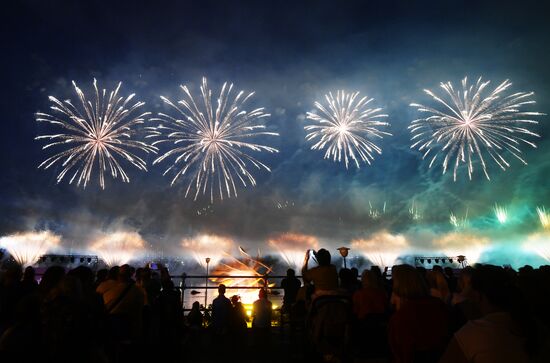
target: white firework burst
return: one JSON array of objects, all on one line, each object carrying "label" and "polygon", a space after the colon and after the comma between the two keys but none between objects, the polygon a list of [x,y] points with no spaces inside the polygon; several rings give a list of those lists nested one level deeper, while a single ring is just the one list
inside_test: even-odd
[{"label": "white firework burst", "polygon": [[185,194],[186,198],[193,189],[195,201],[201,193],[205,194],[209,191],[211,203],[216,195],[220,198],[237,196],[237,186],[239,182],[245,187],[249,184],[255,186],[257,182],[249,169],[253,167],[270,171],[269,167],[251,155],[250,151],[257,152],[266,151],[272,153],[278,152],[276,148],[246,141],[257,136],[278,136],[278,133],[266,131],[266,126],[260,123],[262,119],[270,116],[262,107],[248,111],[244,109],[248,100],[253,96],[254,92],[246,94],[242,90],[233,96],[233,84],[224,84],[214,105],[212,101],[212,90],[208,88],[207,80],[203,77],[201,88],[201,102],[196,102],[187,86],[181,85],[185,97],[175,103],[161,95],[162,100],[177,112],[173,115],[159,113],[157,118],[150,119],[159,122],[158,126],[148,127],[149,133],[148,137],[156,139],[153,144],[167,143],[174,146],[155,160],[154,165],[170,157],[176,158],[164,173],[175,172],[172,181],[172,186],[179,177],[188,173],[192,174]]},{"label": "white firework burst", "polygon": [[444,92],[441,96],[429,90],[423,90],[436,101],[436,106],[430,107],[414,103],[410,105],[429,116],[412,121],[409,128],[413,135],[411,148],[416,148],[423,153],[423,159],[431,156],[430,169],[441,155],[444,175],[450,165],[453,167],[453,177],[456,182],[458,167],[463,163],[467,164],[469,178],[472,179],[475,159],[477,158],[487,179],[489,179],[487,159],[491,159],[504,171],[510,166],[504,155],[508,153],[527,165],[520,148],[524,143],[534,148],[537,146],[527,137],[539,137],[539,135],[531,131],[526,127],[539,123],[531,118],[544,114],[536,112],[522,111],[523,106],[534,104],[533,92],[525,92],[507,93],[512,83],[506,80],[492,90],[487,90],[491,81],[482,81],[481,77],[474,83],[469,85],[467,77],[462,80],[461,89],[455,90],[451,82],[441,83],[440,86]]},{"label": "white firework burst", "polygon": [[382,113],[382,108],[371,108],[370,104],[375,99],[366,97],[359,98],[359,92],[347,93],[343,91],[336,91],[336,97],[331,93],[324,95],[329,108],[319,102],[315,102],[316,112],[308,112],[306,117],[314,123],[303,128],[307,131],[306,140],[315,142],[311,148],[313,150],[322,150],[326,147],[324,158],[331,158],[335,161],[341,162],[343,158],[347,169],[351,158],[356,167],[360,168],[360,161],[370,165],[375,153],[381,154],[383,150],[372,141],[391,134],[380,130],[380,126],[389,126],[388,122],[381,121],[389,116]]},{"label": "white firework burst", "polygon": [[136,94],[132,94],[125,98],[118,94],[121,83],[112,91],[108,93],[104,88],[100,93],[95,78],[93,84],[95,92],[95,99],[91,101],[87,99],[84,93],[73,80],[73,85],[79,100],[79,105],[75,105],[69,100],[62,101],[50,95],[49,100],[54,104],[50,107],[54,114],[36,113],[36,121],[49,123],[61,129],[59,133],[37,136],[35,140],[50,140],[42,149],[54,147],[63,147],[63,150],[48,158],[40,164],[39,168],[47,169],[56,164],[61,164],[61,171],[57,177],[57,183],[61,182],[67,173],[72,174],[69,183],[76,182],[76,185],[86,187],[97,165],[97,171],[101,188],[105,188],[105,172],[109,170],[113,178],[120,177],[125,183],[130,180],[119,160],[125,160],[140,170],[147,171],[145,160],[135,154],[133,150],[139,150],[147,153],[156,151],[156,148],[137,140],[132,139],[138,131],[135,126],[143,123],[149,112],[135,113],[145,103],[138,101],[130,103]]}]

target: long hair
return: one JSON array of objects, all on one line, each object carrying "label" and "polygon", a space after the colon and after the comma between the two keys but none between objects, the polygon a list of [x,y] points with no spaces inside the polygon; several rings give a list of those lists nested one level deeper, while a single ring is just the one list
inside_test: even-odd
[{"label": "long hair", "polygon": [[412,299],[423,298],[429,296],[429,290],[426,282],[417,270],[412,266],[404,264],[395,266],[392,269],[392,273],[393,287],[392,292],[396,295],[405,299]]}]

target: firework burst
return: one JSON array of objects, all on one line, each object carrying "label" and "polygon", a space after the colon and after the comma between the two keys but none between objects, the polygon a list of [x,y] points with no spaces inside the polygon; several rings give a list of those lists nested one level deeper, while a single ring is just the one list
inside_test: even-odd
[{"label": "firework burst", "polygon": [[119,159],[124,160],[142,171],[147,171],[146,162],[135,154],[134,151],[155,152],[156,148],[143,142],[131,139],[137,132],[136,126],[143,123],[149,112],[136,113],[144,103],[139,101],[133,103],[134,93],[125,98],[118,95],[121,83],[112,91],[107,94],[106,90],[99,91],[95,78],[93,84],[96,98],[92,101],[87,99],[83,91],[73,81],[73,85],[79,100],[79,108],[69,100],[61,101],[50,95],[49,100],[54,104],[50,107],[54,114],[36,113],[36,121],[49,123],[61,129],[59,133],[39,136],[34,139],[39,140],[45,139],[50,142],[42,148],[63,147],[63,150],[48,158],[40,164],[39,168],[47,169],[56,164],[61,164],[61,171],[57,177],[57,183],[61,182],[66,174],[72,174],[69,183],[76,182],[77,187],[82,184],[85,189],[97,164],[100,188],[105,189],[105,172],[109,170],[113,178],[120,177],[125,183],[130,181]]},{"label": "firework burst", "polygon": [[329,108],[319,102],[315,102],[316,113],[308,112],[306,117],[314,123],[303,128],[307,131],[306,140],[314,142],[311,150],[322,150],[326,147],[324,158],[331,158],[335,161],[341,162],[343,157],[347,169],[350,159],[360,168],[360,161],[370,165],[374,158],[374,153],[382,154],[382,149],[371,140],[392,134],[379,130],[379,127],[390,125],[382,120],[388,116],[382,113],[382,108],[371,108],[370,103],[375,99],[366,97],[359,98],[359,92],[349,93],[337,90],[336,97],[331,93],[324,95]]},{"label": "firework burst", "polygon": [[244,108],[248,100],[253,96],[253,92],[246,95],[241,91],[233,96],[233,84],[224,83],[214,106],[212,99],[212,90],[208,88],[207,79],[203,78],[201,88],[201,102],[196,102],[187,86],[180,86],[186,97],[175,103],[161,95],[162,100],[177,112],[174,116],[162,113],[150,120],[160,122],[157,127],[148,127],[149,133],[148,137],[155,139],[153,145],[164,143],[174,145],[171,149],[155,160],[154,165],[168,158],[175,157],[174,162],[166,170],[164,174],[175,172],[172,182],[172,186],[179,177],[189,173],[192,174],[185,194],[186,198],[194,188],[194,199],[209,191],[211,203],[215,194],[221,199],[237,195],[237,186],[239,182],[245,187],[249,184],[255,187],[256,181],[249,169],[253,167],[270,171],[269,167],[248,153],[251,151],[256,152],[266,151],[272,153],[279,152],[275,148],[255,143],[247,142],[248,139],[260,136],[278,136],[278,133],[265,131],[266,126],[259,123],[262,119],[271,116],[261,108],[257,108],[247,112]]},{"label": "firework burst", "polygon": [[182,239],[181,246],[187,253],[191,254],[197,263],[203,267],[206,267],[206,257],[211,260],[212,265],[218,264],[223,257],[232,251],[234,244],[233,240],[225,237],[220,236],[203,234],[189,238]]},{"label": "firework burst", "polygon": [[319,245],[318,240],[315,236],[296,233],[282,233],[282,234],[271,237],[268,241],[269,246],[279,253],[280,257],[286,263],[289,268],[292,268],[298,271],[302,267],[305,251],[309,249],[317,249]]},{"label": "firework burst", "polygon": [[535,233],[527,236],[527,241],[523,244],[523,248],[529,252],[533,252],[537,254],[548,262],[550,262],[550,235],[547,231],[540,233]]},{"label": "firework burst", "polygon": [[542,207],[537,207],[536,210],[542,227],[550,229],[550,213],[546,211],[546,210],[544,206]]},{"label": "firework burst", "polygon": [[415,202],[415,200],[413,200],[411,206],[408,211],[409,213],[410,218],[414,221],[418,221],[422,219],[422,215],[419,210],[418,206]]},{"label": "firework burst", "polygon": [[455,214],[451,211],[449,215],[449,222],[454,228],[458,229],[462,229],[467,227],[468,225],[468,209],[464,217],[460,217]]},{"label": "firework burst", "polygon": [[103,234],[92,242],[89,249],[95,253],[97,253],[107,266],[119,266],[125,264],[138,257],[143,253],[146,246],[146,243],[138,232],[117,231],[112,233]]},{"label": "firework burst", "polygon": [[374,219],[374,220],[378,219],[383,215],[386,213],[386,201],[384,201],[383,206],[381,211],[373,207],[372,203],[369,201],[368,200],[369,207],[369,211],[368,213],[370,218]]},{"label": "firework burst", "polygon": [[61,238],[49,231],[44,231],[40,232],[29,232],[21,233],[5,236],[0,238],[0,246],[5,248],[16,262],[23,266],[31,265],[37,262],[39,258],[49,250],[58,246]]},{"label": "firework burst", "polygon": [[508,220],[508,213],[506,208],[498,205],[496,203],[493,209],[495,216],[497,220],[500,224],[505,224]]},{"label": "firework burst", "polygon": [[388,231],[383,230],[377,232],[366,238],[355,239],[351,241],[351,249],[357,251],[365,256],[374,265],[381,267],[391,267],[395,262],[399,256],[409,248],[409,244],[405,236],[399,234],[395,235],[388,232]]},{"label": "firework burst", "polygon": [[429,116],[412,121],[409,129],[413,135],[411,148],[416,148],[423,153],[423,159],[431,157],[429,168],[442,156],[443,175],[450,165],[453,169],[453,177],[456,182],[458,167],[463,163],[467,165],[469,179],[471,180],[476,158],[480,163],[485,176],[489,179],[487,160],[492,159],[503,171],[511,166],[504,156],[508,153],[526,165],[520,148],[524,143],[534,148],[535,144],[526,138],[531,137],[539,137],[539,135],[531,131],[526,127],[539,123],[531,117],[543,115],[542,113],[525,111],[521,110],[524,106],[534,104],[533,92],[521,92],[506,94],[512,84],[507,79],[491,91],[487,90],[490,83],[479,78],[474,84],[469,84],[467,78],[463,78],[461,90],[455,90],[451,82],[439,84],[444,91],[442,97],[429,90],[423,90],[436,101],[437,106],[431,107],[414,103],[410,105]]}]

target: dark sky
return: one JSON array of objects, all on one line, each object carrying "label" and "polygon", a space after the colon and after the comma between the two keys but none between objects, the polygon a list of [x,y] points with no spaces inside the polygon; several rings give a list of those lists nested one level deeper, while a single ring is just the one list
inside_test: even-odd
[{"label": "dark sky", "polygon": [[[498,237],[509,233],[528,234],[538,227],[534,207],[550,204],[550,145],[547,115],[535,129],[542,136],[535,151],[524,148],[528,167],[514,160],[506,173],[491,165],[492,181],[488,181],[478,172],[470,183],[463,168],[456,183],[450,174],[441,175],[441,167],[428,168],[417,152],[410,150],[408,123],[418,115],[409,102],[430,102],[422,92],[424,88],[436,89],[441,81],[459,82],[464,76],[483,77],[496,83],[510,78],[516,91],[535,91],[536,110],[550,114],[550,18],[542,1],[503,2],[457,1],[378,1],[71,1],[15,1],[2,7],[2,131],[0,135],[0,234],[48,227],[75,244],[85,243],[89,231],[119,228],[136,230],[158,247],[198,233],[226,235],[252,245],[261,245],[267,237],[284,232],[303,233],[336,243],[367,237],[378,231],[409,234],[413,231],[450,232],[449,213],[468,216],[475,233],[487,233]],[[258,173],[258,187],[240,191],[238,198],[216,203],[203,213],[209,200],[184,199],[185,183],[170,187],[161,167],[150,167],[148,174],[129,168],[130,185],[109,178],[104,192],[95,183],[84,190],[64,182],[56,185],[56,169],[38,170],[37,166],[48,154],[33,137],[49,132],[48,126],[34,122],[34,112],[48,110],[48,94],[63,99],[75,97],[70,80],[89,91],[94,77],[107,89],[123,81],[122,94],[136,93],[152,113],[165,109],[158,96],[179,97],[178,84],[189,84],[195,91],[202,76],[207,76],[214,89],[226,81],[234,82],[237,88],[256,91],[254,104],[265,107],[272,115],[267,124],[282,135],[275,143],[281,153],[260,158],[272,167],[272,173]],[[392,135],[379,143],[384,151],[371,166],[356,170],[324,159],[304,141],[303,117],[325,93],[339,89],[356,90],[373,97],[388,112]],[[495,202],[506,206],[515,217],[506,231],[499,230],[489,222]],[[386,214],[377,220],[369,218],[369,200],[375,210],[387,203]],[[414,199],[422,215],[422,221],[412,221],[407,211]]]}]

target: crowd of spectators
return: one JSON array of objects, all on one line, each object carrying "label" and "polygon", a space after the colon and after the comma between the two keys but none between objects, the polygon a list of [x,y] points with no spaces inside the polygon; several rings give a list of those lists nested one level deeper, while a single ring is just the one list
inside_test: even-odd
[{"label": "crowd of spectators", "polygon": [[[284,290],[277,340],[285,330],[293,337],[294,349],[303,351],[302,360],[333,362],[443,362],[549,362],[550,290],[550,266],[543,266],[537,269],[527,266],[516,270],[490,265],[477,265],[456,270],[434,266],[429,270],[404,264],[383,271],[375,265],[359,274],[358,269],[336,268],[328,250],[306,251],[301,281],[290,268],[279,286]],[[263,362],[274,358],[265,355],[275,340],[272,324],[274,316],[269,289],[260,289],[248,315],[238,295],[227,297],[225,285],[218,285],[218,295],[207,310],[195,301],[186,316],[182,307],[181,293],[175,286],[167,269],[134,268],[128,265],[95,272],[83,265],[68,271],[58,266],[49,267],[38,280],[32,267],[22,268],[14,264],[2,271],[0,277],[0,362],[23,361],[135,362],[186,357],[183,361],[199,360],[198,350],[207,349],[212,361],[239,361],[230,353],[246,351]],[[317,262],[311,267],[312,256]]]}]

